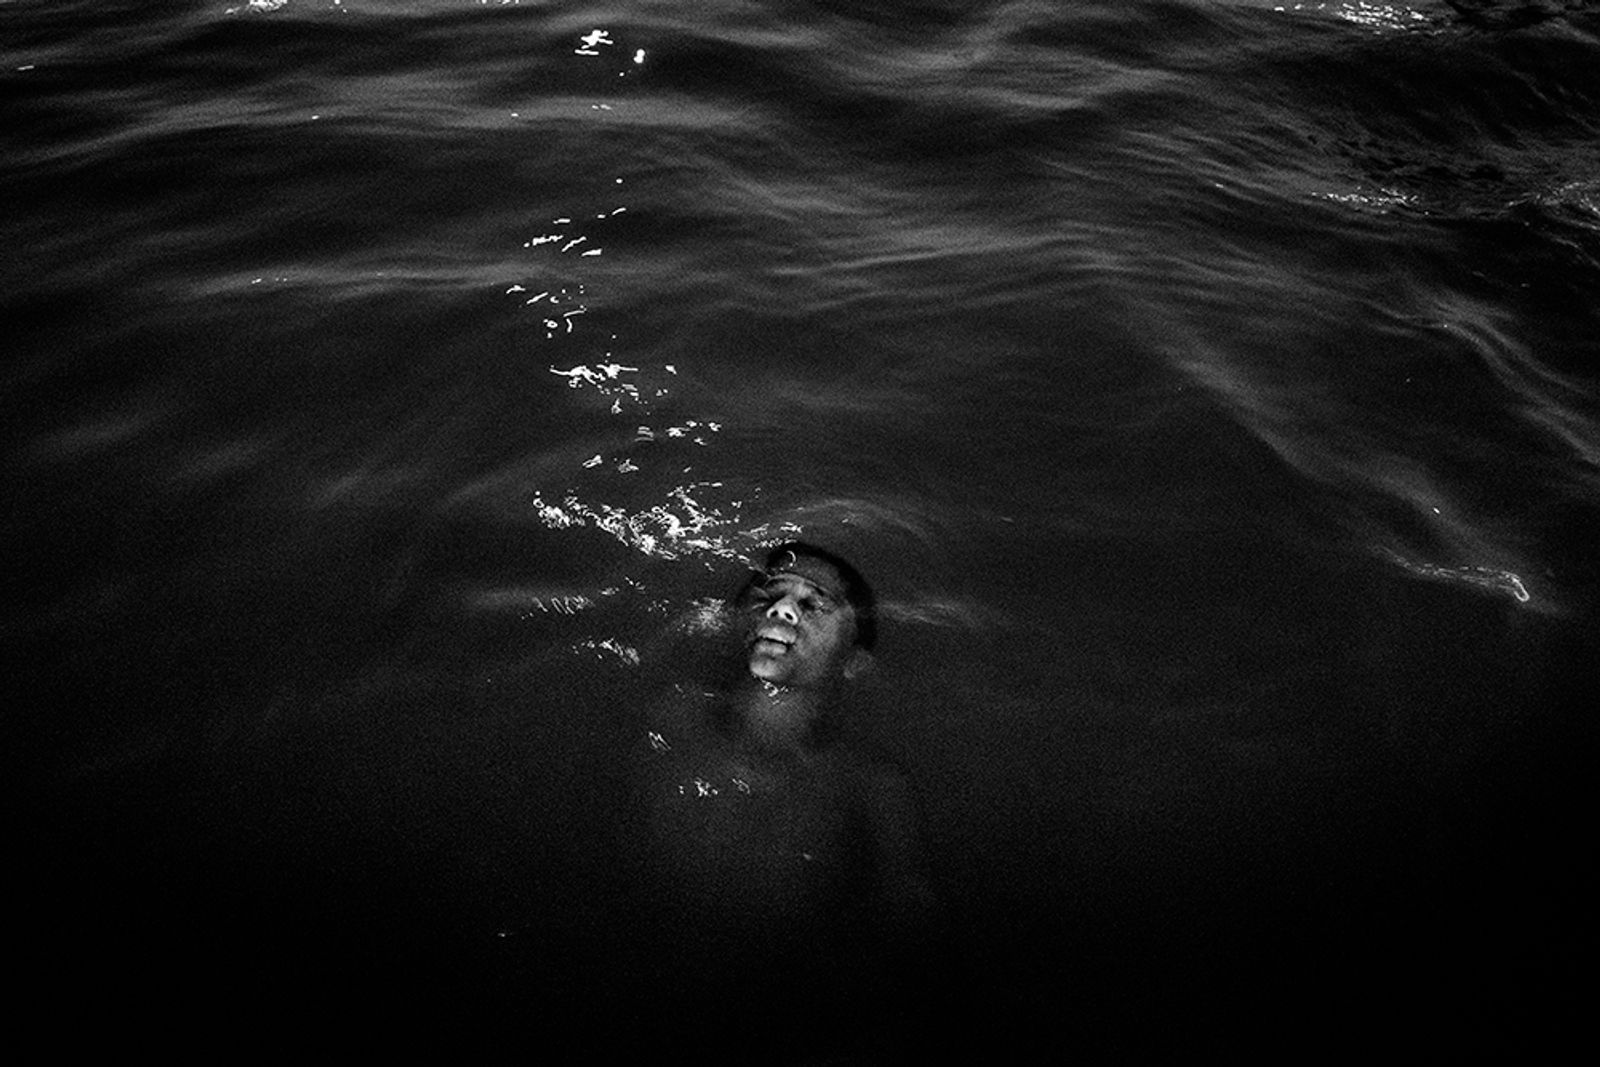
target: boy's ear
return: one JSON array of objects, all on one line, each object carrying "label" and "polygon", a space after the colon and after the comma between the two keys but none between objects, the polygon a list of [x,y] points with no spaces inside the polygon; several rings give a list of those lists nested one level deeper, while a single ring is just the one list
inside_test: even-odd
[{"label": "boy's ear", "polygon": [[852,681],[869,673],[875,667],[875,658],[870,651],[862,648],[855,648],[845,662],[842,673],[844,678],[848,681]]}]

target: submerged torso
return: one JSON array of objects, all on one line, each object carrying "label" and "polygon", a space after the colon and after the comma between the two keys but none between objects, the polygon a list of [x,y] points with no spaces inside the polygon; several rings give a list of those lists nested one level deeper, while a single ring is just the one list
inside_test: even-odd
[{"label": "submerged torso", "polygon": [[[869,1023],[883,1001],[884,878],[896,866],[888,860],[883,812],[885,765],[844,745],[778,753],[752,743],[739,731],[719,727],[718,694],[682,686],[646,716],[633,745],[634,788],[627,833],[635,908],[628,918],[634,973],[651,1008],[650,1023],[723,1048],[758,1049],[770,1063],[777,1050],[829,1050]],[[900,847],[901,867],[909,847]]]},{"label": "submerged torso", "polygon": [[648,887],[659,920],[700,948],[716,944],[716,951],[779,953],[786,957],[818,956],[847,935],[861,901],[870,863],[865,850],[861,787],[856,762],[847,753],[828,751],[780,756],[756,750],[713,727],[701,701],[673,701],[649,726],[639,746]]}]

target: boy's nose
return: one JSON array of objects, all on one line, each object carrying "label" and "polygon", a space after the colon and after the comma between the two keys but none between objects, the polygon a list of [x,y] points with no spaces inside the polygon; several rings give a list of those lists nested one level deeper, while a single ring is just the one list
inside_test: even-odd
[{"label": "boy's nose", "polygon": [[799,616],[798,607],[793,596],[784,596],[770,606],[767,612],[768,617],[775,617],[793,626],[798,622]]}]

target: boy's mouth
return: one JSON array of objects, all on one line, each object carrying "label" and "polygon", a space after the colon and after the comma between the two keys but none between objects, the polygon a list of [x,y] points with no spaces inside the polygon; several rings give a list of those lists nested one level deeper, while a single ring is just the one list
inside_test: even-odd
[{"label": "boy's mouth", "polygon": [[751,651],[772,655],[780,655],[788,652],[794,643],[793,636],[781,628],[773,626],[759,628],[752,638],[749,645]]}]

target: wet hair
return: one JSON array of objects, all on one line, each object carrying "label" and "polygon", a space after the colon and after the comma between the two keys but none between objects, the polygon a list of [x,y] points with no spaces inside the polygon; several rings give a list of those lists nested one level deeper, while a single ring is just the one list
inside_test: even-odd
[{"label": "wet hair", "polygon": [[766,555],[761,571],[753,572],[740,589],[736,602],[759,583],[772,577],[786,560],[806,558],[813,559],[831,566],[838,573],[842,586],[840,592],[853,609],[855,617],[854,644],[869,651],[875,646],[877,635],[876,600],[870,585],[854,566],[838,555],[826,549],[802,541],[790,541],[776,546]]}]

